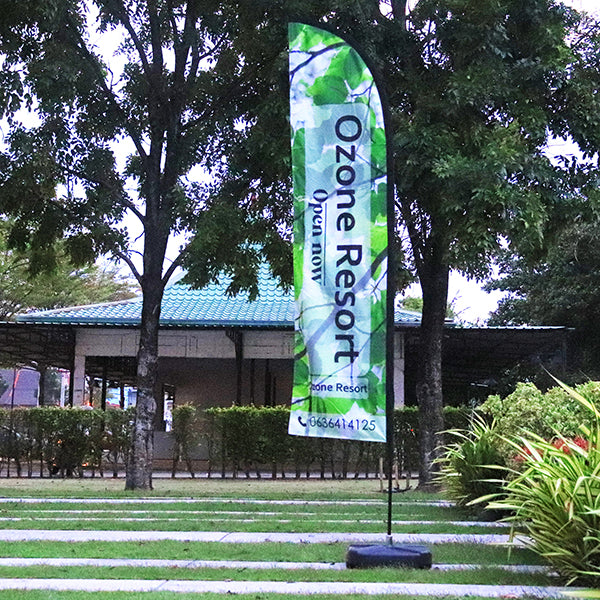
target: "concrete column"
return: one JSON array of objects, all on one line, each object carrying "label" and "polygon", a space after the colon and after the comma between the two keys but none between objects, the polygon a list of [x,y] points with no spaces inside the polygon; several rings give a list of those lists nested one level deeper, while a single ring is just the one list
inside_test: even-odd
[{"label": "concrete column", "polygon": [[394,408],[398,409],[404,407],[404,372],[405,368],[404,347],[404,334],[401,332],[395,332],[394,341]]},{"label": "concrete column", "polygon": [[85,381],[85,355],[80,355],[76,354],[74,360],[74,371],[72,380],[73,390],[73,406],[81,406],[84,402],[84,395],[86,382]]}]

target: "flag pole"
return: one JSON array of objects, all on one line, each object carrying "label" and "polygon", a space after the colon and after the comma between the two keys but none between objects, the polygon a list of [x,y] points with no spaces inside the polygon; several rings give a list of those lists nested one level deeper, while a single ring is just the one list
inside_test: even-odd
[{"label": "flag pole", "polygon": [[386,328],[386,382],[385,386],[386,428],[386,448],[388,477],[387,504],[387,544],[361,544],[350,546],[346,554],[346,564],[348,568],[393,567],[405,567],[426,569],[432,566],[432,553],[427,547],[418,545],[394,545],[392,533],[393,513],[393,486],[392,477],[395,447],[394,440],[394,421],[395,399],[394,373],[395,359],[395,307],[397,260],[395,231],[396,227],[395,208],[394,155],[390,105],[380,73],[366,58],[365,60],[372,73],[380,95],[385,130],[387,183],[386,191],[387,213],[387,235]]},{"label": "flag pole", "polygon": [[389,546],[393,544],[392,534],[393,504],[392,500],[393,496],[392,476],[395,446],[394,441],[394,420],[395,398],[394,372],[395,352],[395,304],[396,282],[395,221],[395,201],[393,139],[388,98],[384,91],[384,86],[380,84],[380,96],[385,127],[387,175],[387,235],[388,239],[387,278],[386,286],[387,290],[386,317],[387,322],[386,337],[386,445],[388,478],[387,529],[387,539]]}]

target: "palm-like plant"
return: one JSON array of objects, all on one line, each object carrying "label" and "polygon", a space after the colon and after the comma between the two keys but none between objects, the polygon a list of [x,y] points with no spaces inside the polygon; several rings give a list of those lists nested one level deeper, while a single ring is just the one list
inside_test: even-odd
[{"label": "palm-like plant", "polygon": [[597,588],[600,584],[600,412],[594,403],[583,395],[561,384],[568,393],[585,407],[593,417],[591,427],[582,426],[582,436],[574,440],[559,435],[554,441],[548,441],[535,434],[524,434],[509,442],[513,445],[521,460],[523,469],[506,483],[505,497],[497,498],[489,504],[490,508],[511,510],[507,520],[512,522],[515,531],[521,531],[527,534],[535,551],[547,559],[554,568],[571,582],[588,583]]},{"label": "palm-like plant", "polygon": [[480,415],[474,412],[469,430],[456,429],[447,431],[445,435],[451,436],[455,441],[446,446],[441,457],[437,462],[440,466],[438,482],[442,484],[448,496],[460,506],[466,507],[475,500],[483,496],[500,494],[505,480],[497,477],[505,465],[504,459],[499,449],[499,442],[495,427],[495,421],[490,424]]}]

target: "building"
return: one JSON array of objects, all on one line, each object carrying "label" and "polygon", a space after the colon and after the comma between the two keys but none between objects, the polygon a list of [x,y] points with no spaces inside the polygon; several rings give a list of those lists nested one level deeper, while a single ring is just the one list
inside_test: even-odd
[{"label": "building", "polygon": [[[291,391],[293,355],[293,293],[280,288],[264,264],[259,271],[259,296],[252,301],[246,292],[233,297],[227,295],[228,278],[197,291],[178,281],[166,288],[162,305],[159,339],[159,392],[164,401],[158,405],[156,430],[168,428],[170,407],[175,403],[192,403],[201,408],[239,404],[271,405],[288,403]],[[90,382],[96,382],[95,392],[100,404],[128,404],[134,401],[135,371],[142,297],[117,302],[53,310],[20,315],[15,322],[0,324],[0,357],[14,364],[67,369],[70,373],[69,403],[75,405],[88,404],[95,391]],[[541,363],[558,372],[565,366],[568,331],[564,328],[463,328],[449,321],[446,328],[444,362],[444,389],[466,397],[474,387],[489,386],[501,372],[519,362]],[[395,358],[394,373],[396,406],[414,402],[414,375],[419,357],[419,314],[397,308],[395,314]]]}]

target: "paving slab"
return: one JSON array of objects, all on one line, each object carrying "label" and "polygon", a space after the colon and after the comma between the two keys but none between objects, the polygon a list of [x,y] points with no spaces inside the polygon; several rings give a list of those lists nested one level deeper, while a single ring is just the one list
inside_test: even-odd
[{"label": "paving slab", "polygon": [[254,594],[263,593],[275,593],[293,595],[331,594],[342,595],[354,594],[373,595],[402,595],[439,597],[448,596],[476,596],[494,598],[515,598],[564,599],[565,588],[557,587],[514,586],[508,585],[497,586],[487,585],[393,583],[317,582],[192,581],[186,580],[115,580],[93,579],[0,579],[0,590],[34,590],[108,592],[115,591],[138,592],[150,592],[154,591],[184,593]]},{"label": "paving slab", "polygon": [[[386,534],[376,533],[294,533],[272,532],[216,532],[194,531],[189,532],[173,531],[122,531],[76,530],[0,529],[0,541],[10,542],[23,541],[57,541],[76,542],[99,541],[113,542],[174,540],[185,542],[259,543],[273,542],[280,543],[369,543],[388,543]],[[522,538],[511,539],[510,535],[492,534],[393,534],[393,543],[408,544],[412,543],[421,544],[456,543],[507,545],[523,545],[526,541]]]},{"label": "paving slab", "polygon": [[[83,567],[116,568],[120,567],[143,568],[180,568],[193,569],[208,568],[213,569],[226,568],[256,570],[278,569],[283,570],[334,570],[341,571],[347,568],[345,562],[302,562],[280,561],[248,561],[234,560],[142,559],[68,558],[29,558],[8,557],[0,559],[0,567],[30,567],[35,566],[64,567]],[[498,569],[518,573],[538,573],[552,575],[552,571],[549,567],[541,565],[495,565],[434,563],[431,570],[446,571],[453,571],[476,570],[484,568]]]},{"label": "paving slab", "polygon": [[[0,502],[23,504],[49,503],[70,504],[113,504],[117,505],[126,504],[154,504],[177,503],[189,504],[218,502],[222,504],[277,505],[289,505],[293,506],[312,505],[320,506],[325,505],[341,506],[366,505],[387,506],[387,501],[366,499],[330,500],[277,500],[241,499],[214,497],[141,497],[119,498],[64,498],[0,497]],[[441,507],[452,507],[455,503],[448,501],[426,500],[396,501],[395,505],[407,505]]]},{"label": "paving slab", "polygon": [[[418,520],[392,520],[392,525],[401,526],[450,526],[458,528],[468,528],[501,529],[508,530],[510,526],[505,523],[489,521],[462,521]],[[8,517],[0,517],[0,523],[34,522],[38,524],[45,522],[60,523],[79,522],[83,520],[87,522],[102,522],[108,519],[104,516],[90,516],[86,513],[83,517],[78,510],[78,516],[71,516],[50,517],[44,516]],[[119,522],[150,523],[158,521],[176,523],[182,522],[180,517],[169,517],[156,513],[143,517],[117,517]],[[221,522],[230,523],[262,523],[265,519],[249,518],[241,518],[234,516],[215,517],[216,514],[227,514],[226,511],[213,512],[208,516],[211,523]],[[329,519],[319,518],[319,524],[331,524],[346,525],[358,523],[364,525],[382,525],[382,519]],[[292,523],[294,520],[290,518],[271,518],[281,513],[254,513],[250,514],[262,517],[269,517],[269,524],[274,522],[282,524]],[[314,517],[320,515],[313,513],[302,513],[303,516]]]}]

